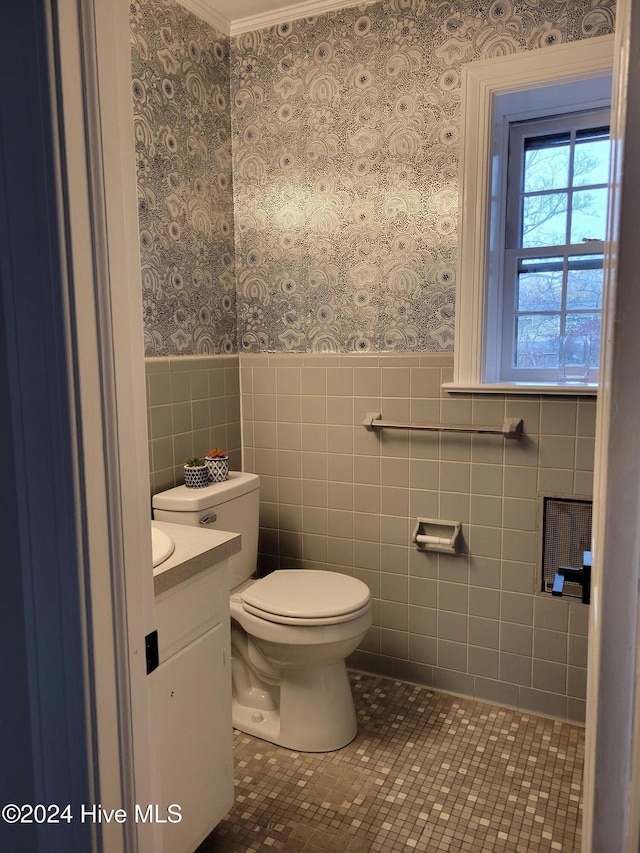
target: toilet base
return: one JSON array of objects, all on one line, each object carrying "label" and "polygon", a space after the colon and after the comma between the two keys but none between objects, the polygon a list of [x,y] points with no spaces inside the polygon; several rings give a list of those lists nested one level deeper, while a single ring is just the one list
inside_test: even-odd
[{"label": "toilet base", "polygon": [[326,752],[340,749],[352,741],[357,733],[357,721],[345,663],[341,662],[301,670],[289,668],[283,670],[280,686],[280,708],[272,711],[256,709],[240,704],[234,696],[232,707],[233,726],[243,732],[291,750],[305,752]]}]

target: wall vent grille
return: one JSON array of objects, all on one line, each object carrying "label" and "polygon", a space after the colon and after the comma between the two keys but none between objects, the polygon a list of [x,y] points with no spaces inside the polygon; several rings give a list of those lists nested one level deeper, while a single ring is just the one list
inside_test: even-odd
[{"label": "wall vent grille", "polygon": [[[550,593],[558,566],[582,567],[583,552],[591,550],[592,500],[552,496],[542,496],[542,523],[541,528],[543,532],[542,550],[542,591]],[[582,589],[580,584],[565,581],[564,594],[570,596],[581,597]]]}]

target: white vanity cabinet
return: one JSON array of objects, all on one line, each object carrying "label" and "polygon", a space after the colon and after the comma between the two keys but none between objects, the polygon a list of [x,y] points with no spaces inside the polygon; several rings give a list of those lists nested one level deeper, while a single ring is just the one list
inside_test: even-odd
[{"label": "white vanity cabinet", "polygon": [[190,576],[180,564],[176,572],[180,580],[155,596],[155,611],[160,665],[149,676],[154,702],[157,771],[160,779],[161,799],[159,813],[168,820],[163,829],[164,853],[192,853],[230,808],[233,802],[233,769],[231,703],[231,673],[228,558]]}]

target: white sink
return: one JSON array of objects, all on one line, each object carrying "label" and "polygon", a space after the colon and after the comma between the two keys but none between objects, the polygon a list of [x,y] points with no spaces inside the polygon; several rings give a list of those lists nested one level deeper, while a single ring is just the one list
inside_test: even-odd
[{"label": "white sink", "polygon": [[174,540],[164,531],[159,529],[152,520],[151,524],[152,542],[152,551],[153,567],[155,568],[171,556],[175,548]]}]

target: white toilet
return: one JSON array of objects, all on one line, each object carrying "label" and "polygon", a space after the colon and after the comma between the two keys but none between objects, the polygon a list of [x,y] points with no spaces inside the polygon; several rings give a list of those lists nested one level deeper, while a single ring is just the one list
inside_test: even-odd
[{"label": "white toilet", "polygon": [[230,559],[233,696],[233,724],[239,730],[296,751],[320,752],[338,749],[351,741],[357,733],[357,723],[344,659],[357,648],[371,624],[371,596],[368,587],[358,579],[338,573],[301,569],[277,570],[263,579],[255,580],[258,547],[259,477],[252,473],[230,472],[228,481],[201,488],[177,487],[153,496],[154,516],[156,520],[236,532],[242,535],[241,552]]}]

